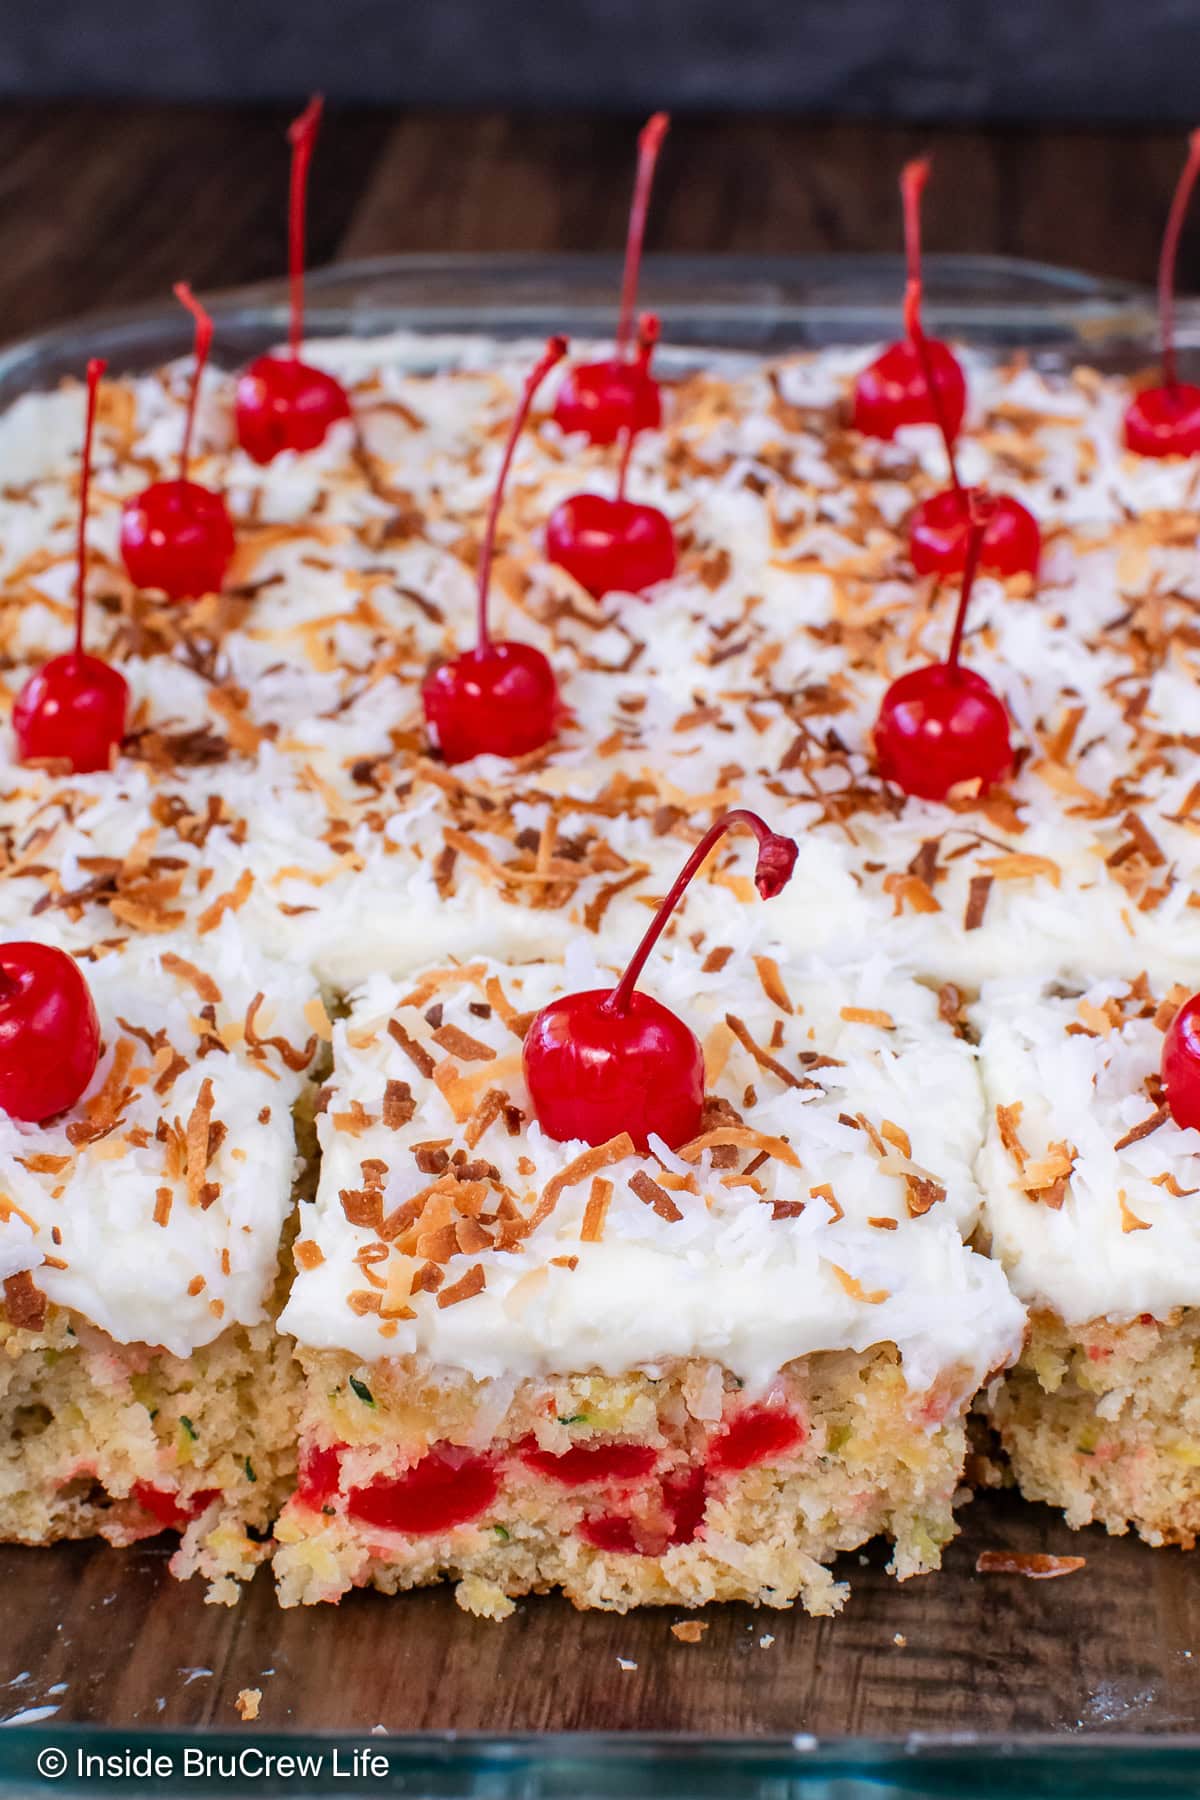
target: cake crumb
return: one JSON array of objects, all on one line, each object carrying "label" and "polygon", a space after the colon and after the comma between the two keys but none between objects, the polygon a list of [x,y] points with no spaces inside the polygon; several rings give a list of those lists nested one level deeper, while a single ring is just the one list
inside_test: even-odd
[{"label": "cake crumb", "polygon": [[262,1697],[261,1689],[255,1688],[244,1688],[239,1691],[235,1704],[236,1708],[243,1722],[252,1722],[258,1718]]},{"label": "cake crumb", "polygon": [[1076,1572],[1086,1566],[1086,1558],[1081,1556],[1060,1556],[1043,1553],[1030,1553],[1003,1551],[983,1551],[976,1560],[976,1573],[1018,1574],[1031,1579],[1050,1579]]},{"label": "cake crumb", "polygon": [[678,1641],[682,1643],[693,1644],[699,1643],[708,1628],[707,1622],[695,1620],[686,1620],[671,1626],[671,1635]]},{"label": "cake crumb", "polygon": [[760,1649],[767,1649],[771,1647],[776,1640],[774,1635],[770,1634],[764,1634],[758,1640]]},{"label": "cake crumb", "polygon": [[893,1635],[893,1643],[896,1647],[901,1648],[907,1647],[908,1640],[904,1634],[898,1632]]},{"label": "cake crumb", "polygon": [[455,1588],[455,1599],[461,1609],[475,1616],[495,1621],[504,1621],[516,1611],[515,1603],[500,1587],[478,1575],[470,1575],[461,1580]]},{"label": "cake crumb", "polygon": [[619,1667],[625,1671],[636,1671],[638,1667],[637,1661],[618,1656],[616,1659]]}]

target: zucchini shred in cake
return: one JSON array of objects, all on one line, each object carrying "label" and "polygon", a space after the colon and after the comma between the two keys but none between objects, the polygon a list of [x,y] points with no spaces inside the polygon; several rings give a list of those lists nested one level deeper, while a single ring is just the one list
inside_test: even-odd
[{"label": "zucchini shred in cake", "polygon": [[[430,749],[419,702],[426,668],[474,642],[474,563],[528,346],[404,337],[319,346],[354,404],[318,451],[258,467],[233,445],[228,377],[205,376],[193,478],[227,492],[239,546],[224,594],[173,607],[131,585],[116,552],[120,501],[175,465],[187,371],[104,384],[90,519],[89,640],[131,683],[131,729],[113,770],[82,776],[20,766],[5,734],[0,929],[70,950],[95,988],[107,1049],[91,1093],[65,1122],[5,1128],[0,1254],[9,1293],[1,1535],[24,1541],[185,1525],[177,1570],[206,1572],[218,1598],[272,1550],[285,1604],[453,1577],[471,1609],[498,1616],[523,1592],[558,1585],[582,1606],[740,1598],[828,1611],[842,1602],[830,1559],[882,1532],[901,1576],[936,1566],[962,1478],[965,1417],[980,1387],[1027,1492],[1117,1528],[1188,1540],[1194,1501],[1158,1374],[1185,1387],[1190,1294],[1156,1278],[1190,1249],[1190,1180],[1166,1157],[1147,1213],[1120,1168],[1086,1176],[1111,1216],[1110,1176],[1147,1229],[1110,1240],[1123,1279],[1084,1312],[1058,1298],[1046,1268],[1092,1255],[1071,1161],[1059,1209],[996,1142],[995,1105],[1026,1107],[1020,1138],[1034,1164],[1083,1139],[1102,1102],[1030,1129],[1059,1064],[993,1092],[1007,977],[1021,969],[1020,1025],[1057,1041],[1060,990],[1153,1011],[1157,1032],[1200,976],[1199,786],[1194,765],[1196,469],[1121,451],[1126,381],[965,356],[971,401],[959,452],[963,479],[1018,496],[1042,524],[1041,575],[977,581],[964,655],[1006,701],[1018,759],[1009,782],[937,804],[904,797],[877,774],[870,733],[889,681],[945,654],[958,584],[913,574],[906,519],[947,477],[932,428],[867,441],[847,426],[847,393],[868,351],[714,360],[665,384],[665,427],[635,441],[629,487],[673,519],[680,571],[650,595],[592,599],[543,553],[545,519],[573,491],[612,492],[614,456],[563,436],[542,409],[517,447],[492,584],[492,630],[545,651],[568,709],[556,739],[530,756],[447,765]],[[692,1025],[706,1048],[707,1136],[680,1151],[556,1143],[538,1130],[521,1072],[521,1026],[552,995],[615,979],[679,867],[714,817],[750,805],[800,845],[792,882],[761,909],[739,838],[722,842],[688,892],[642,982]],[[0,425],[0,681],[10,699],[32,667],[69,645],[81,402],[70,388],[17,402]],[[1111,1064],[1113,1141],[1145,1110],[1150,1053]],[[221,1195],[201,1206],[195,1108],[209,1076]],[[301,1187],[292,1112],[318,1108],[317,1198]],[[165,1043],[187,1068],[156,1097]],[[1083,1470],[1080,1432],[1116,1447]],[[168,1165],[177,1189],[168,1218],[155,1216]],[[89,1284],[69,1275],[74,1230]]]}]

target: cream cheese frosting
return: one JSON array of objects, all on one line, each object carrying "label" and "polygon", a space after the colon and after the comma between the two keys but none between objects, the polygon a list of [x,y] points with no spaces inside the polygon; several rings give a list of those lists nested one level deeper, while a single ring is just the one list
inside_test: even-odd
[{"label": "cream cheese frosting", "polygon": [[262,961],[227,919],[202,946],[189,937],[159,936],[98,947],[81,963],[98,1011],[104,1049],[93,1080],[77,1105],[55,1120],[29,1125],[0,1114],[0,1277],[80,1315],[119,1342],[160,1346],[183,1357],[233,1325],[261,1322],[277,1278],[280,1238],[291,1207],[298,1164],[292,1114],[324,1017],[307,974]]},{"label": "cream cheese frosting", "polygon": [[1159,1077],[1164,1031],[1187,990],[1155,991],[1144,976],[1134,983],[1108,980],[1069,990],[1018,980],[987,984],[971,1014],[980,1034],[981,1073],[990,1117],[979,1166],[986,1232],[1016,1294],[1032,1307],[1049,1309],[1076,1327],[1101,1316],[1125,1322],[1145,1313],[1163,1319],[1176,1307],[1200,1304],[1200,1133],[1177,1125],[1163,1104]]},{"label": "cream cheese frosting", "polygon": [[658,955],[648,987],[689,1022],[705,1046],[709,1096],[705,1135],[677,1153],[658,1143],[643,1157],[618,1141],[603,1152],[546,1138],[536,1122],[520,1065],[523,1017],[561,992],[612,982],[579,941],[563,963],[503,964],[484,959],[423,972],[410,986],[373,976],[334,1028],[334,1068],[319,1126],[323,1165],[316,1204],[302,1208],[296,1280],[280,1324],[306,1345],[345,1348],[367,1360],[409,1353],[482,1378],[590,1367],[612,1374],[692,1354],[715,1358],[760,1392],[784,1363],[809,1352],[895,1342],[914,1391],[944,1379],[960,1397],[1018,1350],[1024,1318],[994,1266],[963,1246],[978,1213],[973,1167],[981,1130],[980,1098],[971,1049],[940,1016],[935,993],[891,974],[881,958],[842,968],[769,957],[762,938]]}]

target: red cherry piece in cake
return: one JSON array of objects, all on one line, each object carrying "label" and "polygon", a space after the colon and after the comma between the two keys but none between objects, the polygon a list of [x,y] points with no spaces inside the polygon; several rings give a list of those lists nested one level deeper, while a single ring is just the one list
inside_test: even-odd
[{"label": "red cherry piece in cake", "polygon": [[421,694],[427,726],[445,761],[454,764],[486,753],[511,758],[539,750],[554,734],[562,711],[555,675],[546,657],[534,647],[517,641],[492,640],[488,625],[489,584],[500,508],[517,440],[527,418],[535,392],[547,373],[567,352],[566,338],[552,337],[543,355],[527,379],[512,423],[488,514],[479,561],[477,593],[477,646],[437,667],[426,679]]},{"label": "red cherry piece in cake", "polygon": [[536,1013],[523,1042],[524,1071],[538,1123],[547,1135],[561,1141],[580,1139],[596,1146],[626,1132],[641,1151],[653,1134],[674,1149],[699,1133],[703,1113],[704,1063],[700,1044],[688,1026],[661,1003],[635,989],[644,964],[693,876],[722,836],[737,824],[752,829],[759,843],[755,879],[761,898],[774,898],[789,881],[798,852],[794,841],[771,832],[759,815],[739,808],[715,823],[696,846],[655,915],[617,987],[563,996]]},{"label": "red cherry piece in cake", "polygon": [[75,641],[72,650],[47,662],[24,682],[13,704],[13,725],[20,759],[25,763],[48,761],[64,764],[77,775],[110,769],[125,733],[128,705],[128,685],[119,671],[84,650],[85,589],[87,560],[86,528],[97,393],[106,363],[92,358],[87,367],[87,399],[76,552]]},{"label": "red cherry piece in cake", "polygon": [[289,201],[289,272],[290,292],[289,355],[262,355],[250,364],[238,381],[235,394],[235,417],[238,441],[252,460],[265,465],[284,450],[307,452],[320,446],[334,423],[351,415],[349,396],[332,375],[302,362],[299,353],[303,335],[305,240],[305,212],[308,174],[323,109],[323,99],[316,95],[288,130],[292,153]]},{"label": "red cherry piece in cake", "polygon": [[[915,509],[910,520],[910,555],[917,573],[958,574],[965,566],[971,501],[984,498],[982,491],[951,487],[923,501]],[[1036,519],[1019,501],[1007,495],[988,496],[988,519],[981,548],[980,567],[1002,580],[1023,573],[1036,575],[1040,563],[1041,537]]]},{"label": "red cherry piece in cake", "polygon": [[1180,1008],[1165,1033],[1161,1065],[1161,1075],[1166,1101],[1173,1119],[1182,1128],[1200,1128],[1200,995],[1193,995]]},{"label": "red cherry piece in cake", "polygon": [[148,1482],[140,1481],[133,1483],[131,1495],[141,1509],[155,1519],[160,1527],[181,1532],[215,1500],[220,1497],[220,1490],[201,1490],[184,1500],[176,1491],[160,1488]]},{"label": "red cherry piece in cake", "polygon": [[91,993],[75,959],[58,948],[31,942],[19,941],[0,944],[0,1110],[14,1118],[37,1123],[73,1107],[84,1092],[95,1072],[100,1053],[100,1025]]},{"label": "red cherry piece in cake", "polygon": [[1177,252],[1185,216],[1200,167],[1200,128],[1190,134],[1187,158],[1174,194],[1163,241],[1158,272],[1162,383],[1137,393],[1125,416],[1125,441],[1128,449],[1145,457],[1190,456],[1200,452],[1200,387],[1178,381],[1174,329],[1174,299]]},{"label": "red cherry piece in cake", "polygon": [[666,1550],[693,1542],[699,1534],[707,1502],[706,1474],[703,1468],[686,1468],[667,1477],[661,1485],[660,1495],[662,1522],[653,1524],[638,1517],[614,1511],[586,1516],[578,1525],[578,1533],[591,1547],[608,1554],[662,1555]]},{"label": "red cherry piece in cake", "polygon": [[651,1446],[626,1444],[575,1445],[560,1454],[540,1450],[532,1439],[517,1447],[520,1460],[532,1471],[568,1486],[629,1484],[642,1480],[652,1472],[657,1462],[657,1453]]},{"label": "red cherry piece in cake", "polygon": [[982,791],[1007,778],[1013,767],[1008,714],[1003,702],[981,675],[960,665],[959,657],[967,609],[981,549],[987,514],[973,506],[960,600],[947,661],[910,671],[888,686],[873,732],[879,774],[913,797],[944,801],[953,789],[964,782],[978,782]]},{"label": "red cherry piece in cake", "polygon": [[365,1485],[351,1490],[348,1501],[348,1514],[358,1522],[380,1530],[417,1536],[438,1534],[475,1520],[495,1502],[500,1483],[489,1457],[465,1454],[447,1445],[434,1446],[412,1469],[397,1477],[379,1475]]},{"label": "red cherry piece in cake", "polygon": [[780,1407],[760,1406],[746,1409],[726,1423],[710,1443],[707,1466],[715,1472],[736,1472],[761,1463],[776,1461],[804,1443],[807,1433],[802,1423],[792,1412]]},{"label": "red cherry piece in cake", "polygon": [[344,1446],[334,1445],[322,1447],[308,1447],[301,1454],[298,1480],[294,1496],[303,1504],[317,1511],[337,1494],[339,1488],[341,1460]]},{"label": "red cherry piece in cake", "polygon": [[[910,338],[893,344],[860,373],[854,388],[853,422],[856,429],[868,436],[890,441],[902,426],[940,422],[937,408],[940,400],[941,416],[951,440],[959,433],[966,408],[966,384],[962,369],[949,345],[937,339],[924,339],[928,357],[924,360]],[[920,226],[920,200],[931,168],[927,159],[907,163],[900,179],[909,285],[919,284],[921,259]],[[927,379],[927,364],[933,379]]]},{"label": "red cherry piece in cake", "polygon": [[[678,559],[674,531],[665,514],[651,505],[632,502],[626,496],[629,463],[636,432],[626,431],[615,497],[586,493],[570,496],[555,508],[547,524],[546,547],[548,557],[572,575],[595,599],[614,591],[640,594],[675,573]],[[658,320],[648,314],[640,323],[641,358],[647,362],[658,335]]]},{"label": "red cherry piece in cake", "polygon": [[183,282],[173,291],[195,318],[194,368],[184,430],[178,479],[155,482],[123,504],[119,546],[127,572],[138,587],[163,591],[173,602],[220,590],[235,548],[234,530],[222,495],[187,478],[199,387],[212,338],[212,320]]},{"label": "red cherry piece in cake", "polygon": [[595,363],[581,364],[568,371],[556,395],[554,418],[564,432],[582,432],[596,445],[615,444],[624,434],[657,428],[661,421],[661,395],[657,384],[649,374],[648,360],[629,357],[647,212],[656,164],[669,124],[668,114],[656,113],[639,133],[637,173],[629,222],[615,357]]}]

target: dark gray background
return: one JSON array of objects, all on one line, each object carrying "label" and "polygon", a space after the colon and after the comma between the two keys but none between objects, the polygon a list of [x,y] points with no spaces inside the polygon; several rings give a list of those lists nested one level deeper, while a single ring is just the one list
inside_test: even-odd
[{"label": "dark gray background", "polygon": [[285,100],[318,86],[340,101],[453,106],[764,109],[804,115],[927,120],[1192,121],[1200,111],[1200,0],[771,0],[411,0],[25,0],[0,0],[0,96],[147,96],[162,100]]}]

